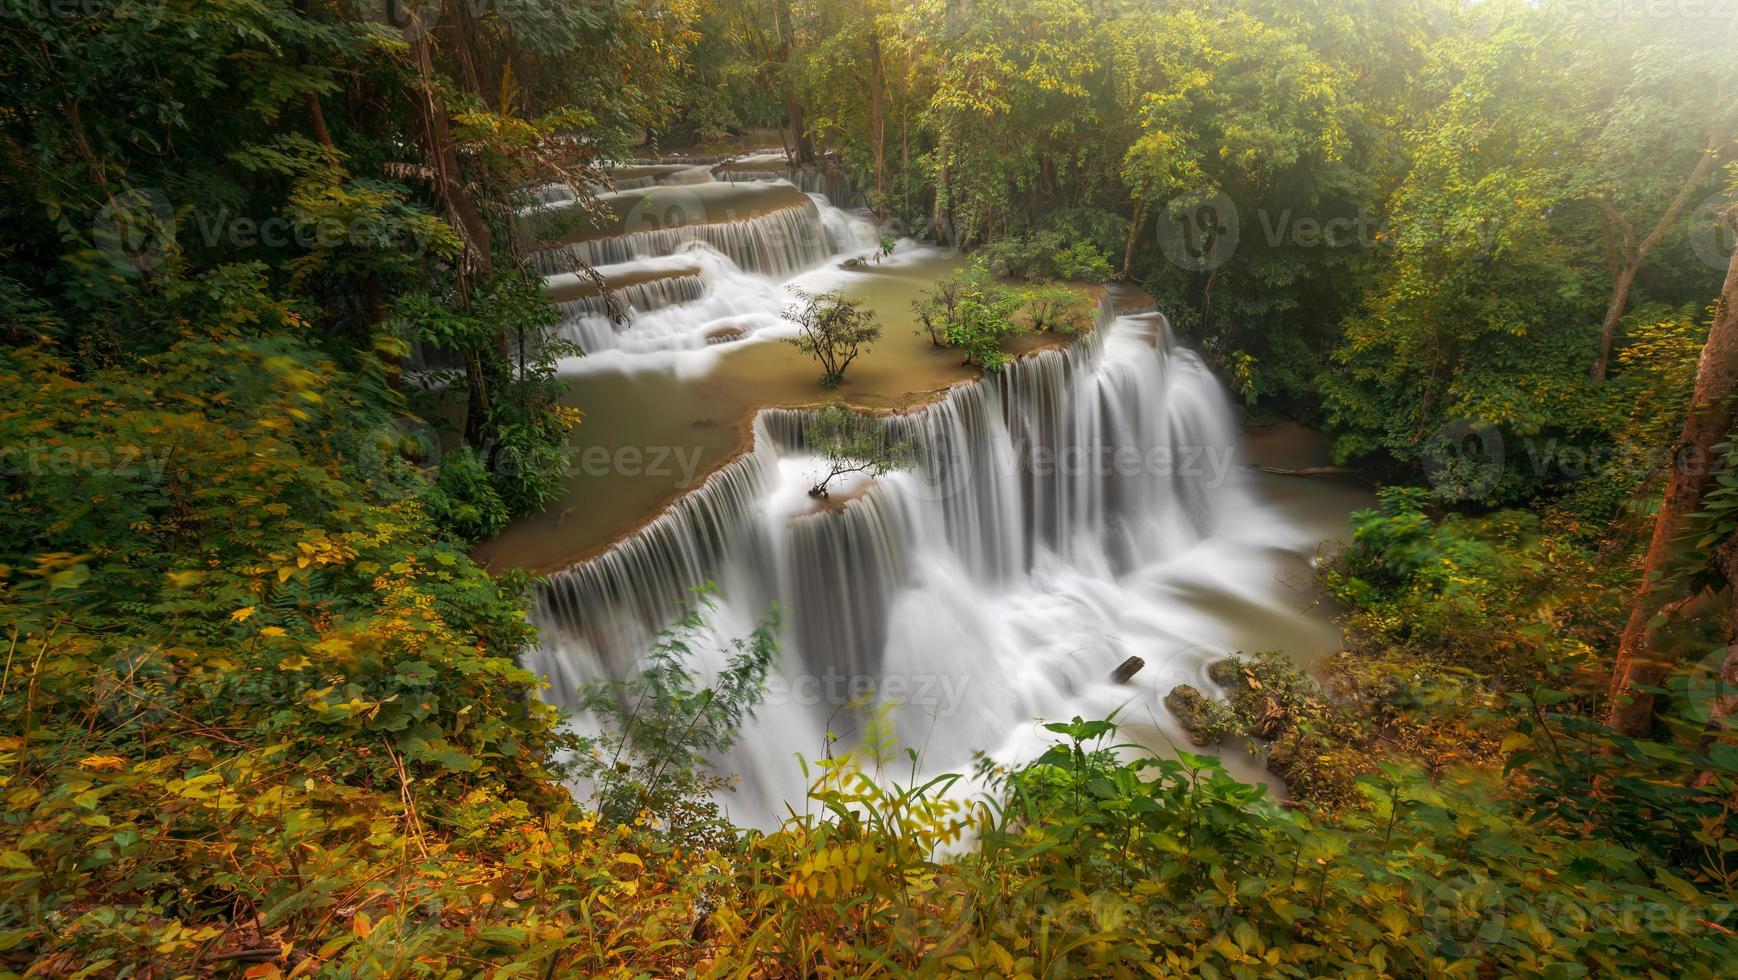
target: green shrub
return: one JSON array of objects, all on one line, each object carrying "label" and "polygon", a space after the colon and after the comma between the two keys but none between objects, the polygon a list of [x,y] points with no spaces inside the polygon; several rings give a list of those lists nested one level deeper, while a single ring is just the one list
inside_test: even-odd
[{"label": "green shrub", "polygon": [[1115,271],[1099,247],[1086,240],[1066,240],[1061,232],[1044,231],[1022,237],[1001,239],[988,243],[979,250],[978,257],[994,275],[1036,280],[1058,280],[1074,282],[1102,282],[1114,278]]},{"label": "green shrub", "polygon": [[452,531],[464,540],[475,541],[490,537],[505,527],[509,519],[508,511],[479,456],[469,447],[462,447],[442,458],[438,478],[423,493],[424,506],[437,524]]}]

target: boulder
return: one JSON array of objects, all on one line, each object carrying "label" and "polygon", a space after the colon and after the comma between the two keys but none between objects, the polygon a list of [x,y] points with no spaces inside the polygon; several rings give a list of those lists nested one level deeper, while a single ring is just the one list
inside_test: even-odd
[{"label": "boulder", "polygon": [[1208,746],[1216,743],[1217,739],[1210,731],[1214,719],[1210,700],[1193,686],[1185,684],[1176,687],[1163,699],[1165,707],[1169,710],[1189,736],[1192,743],[1198,746]]}]

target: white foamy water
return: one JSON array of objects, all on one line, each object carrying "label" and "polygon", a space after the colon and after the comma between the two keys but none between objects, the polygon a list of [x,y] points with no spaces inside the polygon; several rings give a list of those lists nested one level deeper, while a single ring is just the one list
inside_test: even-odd
[{"label": "white foamy water", "polygon": [[[848,259],[872,256],[881,234],[868,215],[844,211],[819,194],[810,194],[806,203],[742,221],[637,232],[563,247],[594,265],[606,279],[634,283],[614,291],[623,317],[613,322],[601,295],[565,302],[558,335],[579,345],[589,355],[563,363],[564,372],[665,368],[673,359],[645,356],[700,351],[722,343],[787,336],[791,330],[778,314],[794,300],[786,285],[796,285],[813,290],[830,288],[853,274],[836,266]],[[689,374],[710,366],[710,357],[689,358]],[[577,278],[572,272],[549,275],[551,286]],[[905,253],[923,250],[907,239],[898,246]]]}]

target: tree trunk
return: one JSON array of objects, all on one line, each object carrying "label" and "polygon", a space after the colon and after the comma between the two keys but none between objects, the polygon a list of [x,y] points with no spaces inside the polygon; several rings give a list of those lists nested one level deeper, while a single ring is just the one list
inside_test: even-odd
[{"label": "tree trunk", "polygon": [[1143,182],[1140,193],[1137,197],[1126,243],[1121,273],[1122,278],[1126,279],[1130,276],[1133,255],[1147,206],[1146,196],[1150,188],[1150,180]]},{"label": "tree trunk", "polygon": [[446,110],[434,91],[432,61],[428,32],[416,32],[411,41],[411,53],[420,76],[420,83],[412,95],[412,107],[422,132],[424,147],[434,174],[434,185],[438,197],[463,240],[464,252],[461,262],[461,282],[469,286],[468,271],[483,279],[492,277],[492,235],[473,196],[464,184]]},{"label": "tree trunk", "polygon": [[[463,243],[458,269],[459,303],[467,306],[474,286],[493,277],[492,234],[477,202],[463,180],[455,145],[452,139],[447,111],[434,90],[432,55],[428,32],[414,32],[409,49],[419,75],[419,84],[412,92],[412,110],[418,122],[437,197]],[[491,400],[479,349],[465,351],[468,409],[464,427],[467,441],[480,447],[487,438],[487,421]],[[507,346],[504,331],[497,329],[492,340],[497,356],[503,356]]]},{"label": "tree trunk", "polygon": [[1629,295],[1640,266],[1640,257],[1627,259],[1616,276],[1606,315],[1601,328],[1600,349],[1590,373],[1592,380],[1603,381],[1607,374],[1609,358],[1617,327],[1625,311]]},{"label": "tree trunk", "polygon": [[[304,94],[304,104],[310,116],[311,125],[317,142],[329,149],[334,147],[324,116],[320,96],[316,93],[311,91]],[[298,66],[305,68],[312,63],[312,54],[306,44],[297,45],[296,60]],[[298,16],[305,19],[308,17],[308,0],[295,0],[292,7]]]},{"label": "tree trunk", "polygon": [[869,41],[869,50],[872,75],[870,98],[870,116],[875,194],[874,209],[878,218],[886,217],[885,115],[885,77],[879,35],[872,30]]},{"label": "tree trunk", "polygon": [[1621,256],[1621,268],[1616,278],[1601,332],[1600,349],[1590,372],[1593,381],[1603,381],[1606,377],[1611,349],[1617,327],[1625,311],[1634,280],[1642,265],[1683,211],[1692,195],[1702,184],[1717,161],[1731,145],[1711,134],[1709,144],[1665,211],[1647,235],[1638,243],[1633,241],[1633,228],[1608,201],[1601,198],[1594,201],[1610,223],[1616,226],[1623,236],[1623,247],[1617,251]]},{"label": "tree trunk", "polygon": [[779,35],[778,50],[778,59],[782,68],[783,102],[788,124],[791,129],[796,153],[794,162],[798,164],[812,164],[814,160],[813,147],[806,129],[803,110],[797,97],[791,71],[791,59],[794,46],[794,24],[789,0],[778,0],[775,10],[776,26]]},{"label": "tree trunk", "polygon": [[[1707,341],[1701,355],[1695,387],[1645,561],[1642,578],[1622,638],[1613,674],[1608,725],[1624,734],[1637,737],[1652,728],[1654,697],[1640,688],[1659,687],[1670,665],[1656,648],[1660,636],[1655,620],[1666,608],[1667,599],[1659,582],[1669,568],[1688,517],[1698,508],[1711,477],[1716,445],[1725,439],[1732,421],[1730,398],[1738,388],[1738,254],[1733,254]],[[1726,220],[1738,220],[1738,210],[1728,210]]]}]

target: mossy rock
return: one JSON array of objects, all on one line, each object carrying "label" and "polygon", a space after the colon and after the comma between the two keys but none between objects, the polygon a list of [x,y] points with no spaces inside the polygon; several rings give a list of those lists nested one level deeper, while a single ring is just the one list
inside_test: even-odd
[{"label": "mossy rock", "polygon": [[1217,684],[1224,688],[1233,699],[1250,690],[1244,667],[1236,657],[1228,657],[1211,663],[1207,669],[1208,676]]},{"label": "mossy rock", "polygon": [[1289,726],[1290,716],[1281,704],[1254,674],[1250,664],[1236,657],[1229,657],[1215,662],[1207,667],[1208,676],[1226,692],[1233,714],[1241,728],[1254,738],[1271,741]]},{"label": "mossy rock", "polygon": [[1215,744],[1220,740],[1213,732],[1216,720],[1212,702],[1193,686],[1185,684],[1174,688],[1162,699],[1165,706],[1177,720],[1196,746],[1207,746]]}]

